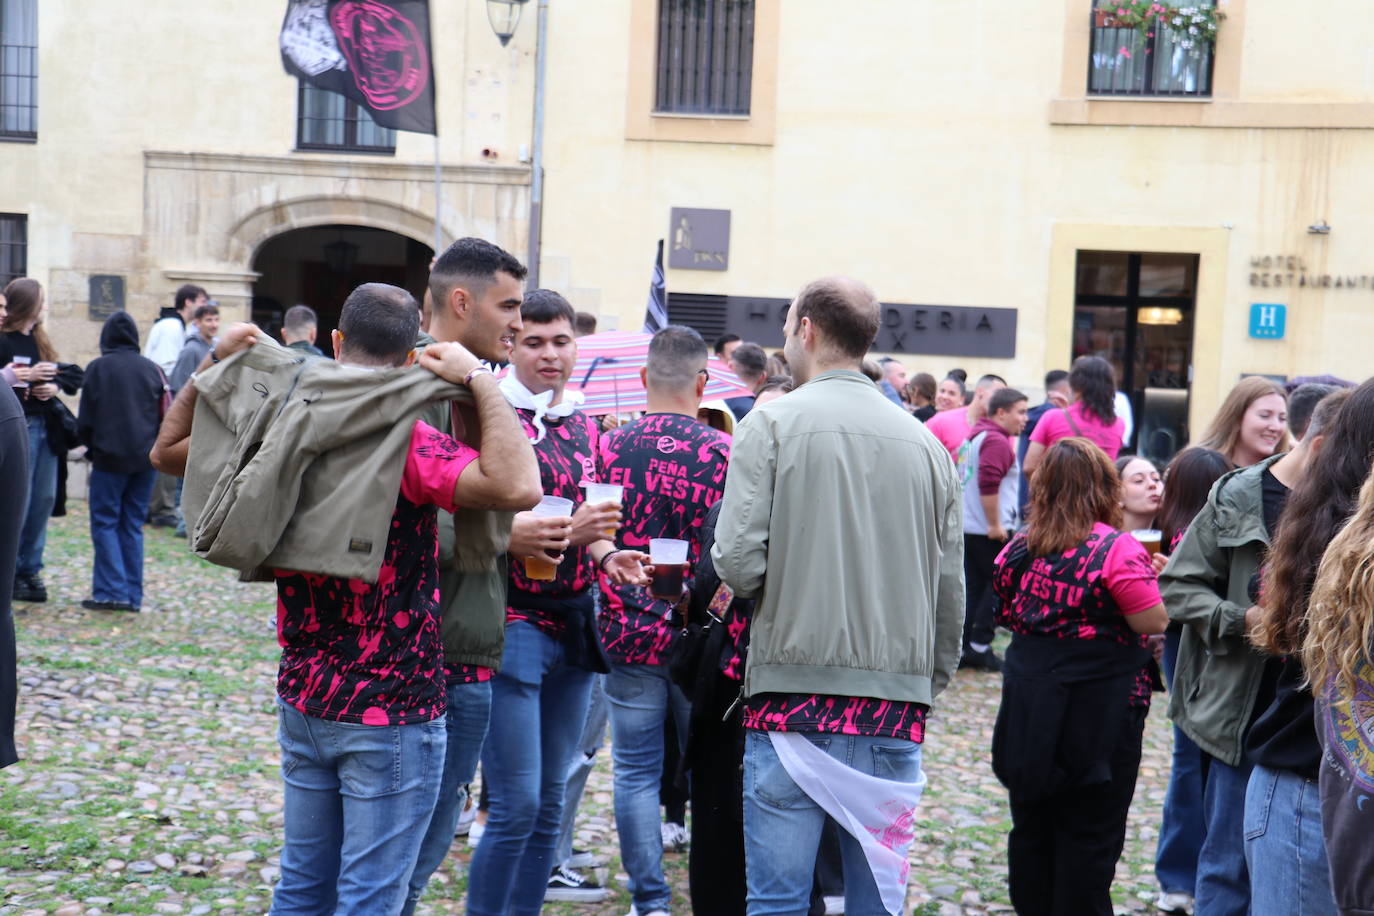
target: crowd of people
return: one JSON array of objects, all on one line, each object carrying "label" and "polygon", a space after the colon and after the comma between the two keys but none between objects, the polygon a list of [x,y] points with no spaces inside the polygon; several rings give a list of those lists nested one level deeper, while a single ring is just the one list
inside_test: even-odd
[{"label": "crowd of people", "polygon": [[[713,348],[748,390],[718,409],[703,404],[711,352],[697,331],[673,324],[654,333],[643,362],[644,412],[590,417],[571,382],[580,337],[595,327],[555,290],[524,290],[525,267],[490,242],[461,238],[435,259],[423,304],[388,284],[365,283],[348,296],[323,354],[309,307],[288,310],[279,343],[250,323],[220,327],[220,311],[201,287],[182,286],[141,347],[135,320],[119,311],[104,322],[100,356],[84,368],[61,361],[44,328],[44,290],[30,278],[10,282],[0,303],[0,464],[13,482],[0,515],[0,574],[13,576],[13,600],[43,603],[44,530],[63,505],[67,451],[83,444],[91,464],[92,611],[141,609],[144,524],[176,525],[196,554],[276,586],[284,836],[273,914],[410,914],[461,830],[479,836],[468,873],[470,916],[538,913],[546,900],[604,900],[572,830],[584,785],[609,725],[616,825],[634,916],[667,916],[675,901],[662,867],[665,847],[688,845],[690,909],[703,914],[902,913],[924,771],[921,751],[930,710],[959,670],[1001,676],[1001,702],[988,755],[1010,801],[1007,884],[1018,914],[1108,914],[1152,696],[1167,691],[1175,744],[1156,857],[1160,911],[1202,915],[1374,912],[1363,804],[1374,791],[1374,660],[1374,383],[1282,385],[1260,376],[1240,380],[1199,439],[1162,467],[1131,452],[1130,414],[1109,361],[1089,354],[1043,377],[1043,404],[995,376],[933,375],[867,356],[879,328],[879,301],[862,282],[837,276],[810,282],[792,300],[779,352],[725,334]],[[0,708],[0,766],[13,762],[13,630],[6,612],[0,645],[10,696]],[[1012,634],[1001,657],[993,649],[999,628]],[[81,393],[75,416],[57,395]],[[468,797],[480,765],[483,801]]]}]

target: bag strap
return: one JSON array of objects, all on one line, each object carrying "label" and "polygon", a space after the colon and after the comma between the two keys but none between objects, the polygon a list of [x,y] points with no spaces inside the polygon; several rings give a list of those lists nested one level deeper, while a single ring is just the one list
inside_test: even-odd
[{"label": "bag strap", "polygon": [[1063,408],[1059,408],[1076,437],[1082,437],[1083,433],[1067,407]]}]

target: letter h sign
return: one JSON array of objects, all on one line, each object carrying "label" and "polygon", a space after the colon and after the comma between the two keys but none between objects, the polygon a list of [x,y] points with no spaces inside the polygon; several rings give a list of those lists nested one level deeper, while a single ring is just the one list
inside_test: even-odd
[{"label": "letter h sign", "polygon": [[1286,324],[1286,306],[1281,304],[1265,304],[1257,303],[1251,305],[1249,328],[1249,336],[1253,338],[1274,340],[1281,339],[1285,336]]}]

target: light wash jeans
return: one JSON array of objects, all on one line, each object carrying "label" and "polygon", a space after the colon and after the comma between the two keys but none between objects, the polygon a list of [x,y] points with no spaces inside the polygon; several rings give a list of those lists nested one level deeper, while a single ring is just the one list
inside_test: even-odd
[{"label": "light wash jeans", "polygon": [[280,862],[281,878],[274,891],[270,916],[394,916],[400,912],[421,842],[435,806],[446,743],[444,717],[420,724],[393,726],[354,725],[307,716],[279,700],[279,741],[282,751],[285,839]]},{"label": "light wash jeans", "polygon": [[664,760],[664,731],[670,703],[678,730],[679,749],[685,746],[690,709],[686,695],[670,681],[667,666],[614,664],[605,682],[612,732],[614,807],[622,859],[636,911],[640,914],[669,909],[672,893],[664,876],[662,864],[662,840],[659,792]]},{"label": "light wash jeans", "polygon": [[604,675],[596,674],[593,681],[589,703],[578,750],[571,761],[565,789],[563,815],[559,841],[555,851],[555,864],[564,864],[571,858],[576,819],[577,814],[589,775],[595,767],[597,753],[604,744],[609,715],[604,686]]},{"label": "light wash jeans", "polygon": [[1246,789],[1252,767],[1247,760],[1238,767],[1233,767],[1202,752],[1204,787],[1203,810],[1206,821],[1206,833],[1200,850],[1195,899],[1195,912],[1200,916],[1249,916],[1251,891],[1244,846],[1244,816]]},{"label": "light wash jeans", "polygon": [[31,416],[26,418],[29,443],[30,478],[28,482],[28,498],[21,531],[15,576],[37,576],[42,572],[47,526],[53,510],[56,496],[58,457],[49,449],[45,422],[43,416]]},{"label": "light wash jeans", "polygon": [[1292,772],[1255,766],[1251,773],[1246,793],[1244,816],[1245,854],[1251,880],[1251,913],[1255,916],[1337,916],[1330,876],[1323,835],[1320,796],[1316,780],[1309,781]]},{"label": "light wash jeans", "polygon": [[[767,731],[750,730],[746,737],[744,765],[744,838],[748,895],[747,916],[807,916],[818,850],[828,815],[790,777],[777,755]],[[892,781],[917,782],[921,771],[921,745],[905,739],[806,734],[807,740],[856,771]],[[839,831],[847,916],[888,916],[860,843],[845,830]],[[909,846],[895,850],[906,856]]]},{"label": "light wash jeans", "polygon": [[468,916],[539,916],[560,833],[564,793],[568,770],[582,731],[593,672],[564,664],[564,646],[531,624],[519,621],[507,624],[502,666],[492,683],[492,722],[482,754],[483,779],[489,790],[490,803],[487,824],[470,865],[467,908]]},{"label": "light wash jeans", "polygon": [[457,823],[468,795],[467,784],[473,779],[487,732],[491,708],[491,685],[490,681],[452,685],[447,688],[446,750],[436,806],[420,849],[401,916],[411,916],[430,878],[446,857],[453,842]]}]

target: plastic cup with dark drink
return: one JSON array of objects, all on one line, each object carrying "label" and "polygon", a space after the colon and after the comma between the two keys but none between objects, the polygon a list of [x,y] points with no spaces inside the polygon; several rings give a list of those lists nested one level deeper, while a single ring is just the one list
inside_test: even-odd
[{"label": "plastic cup with dark drink", "polygon": [[650,588],[651,595],[661,600],[677,602],[681,596],[687,571],[688,541],[673,539],[650,539],[650,551],[651,562],[654,568]]},{"label": "plastic cup with dark drink", "polygon": [[1161,551],[1162,543],[1162,531],[1154,529],[1138,529],[1131,532],[1132,536],[1136,538],[1146,549],[1149,554],[1153,556]]},{"label": "plastic cup with dark drink", "polygon": [[[586,503],[596,506],[606,504],[612,504],[618,507],[622,505],[624,487],[620,485],[601,483],[588,483],[584,485],[586,493]],[[608,539],[614,539],[620,525],[616,524],[602,531],[602,535]]]},{"label": "plastic cup with dark drink", "polygon": [[[545,495],[532,511],[536,518],[553,517],[571,517],[573,506],[572,500],[559,497]],[[538,555],[525,558],[525,576],[532,580],[552,580],[556,577],[557,565],[553,558],[546,555]]]}]

